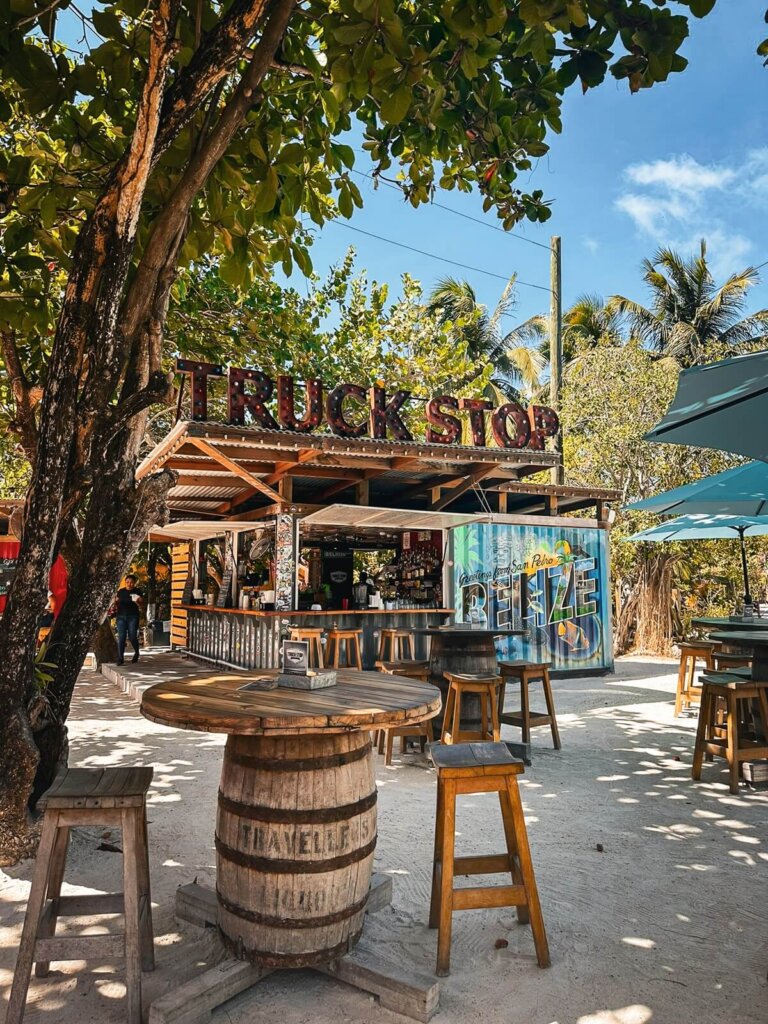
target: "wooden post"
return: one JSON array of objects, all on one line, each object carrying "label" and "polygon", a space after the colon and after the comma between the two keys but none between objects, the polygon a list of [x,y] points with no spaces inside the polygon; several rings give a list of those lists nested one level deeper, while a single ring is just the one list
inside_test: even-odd
[{"label": "wooden post", "polygon": [[[561,240],[559,236],[551,236],[551,295],[549,332],[550,336],[550,406],[559,413],[562,370],[562,295]],[[560,458],[559,466],[551,468],[551,481],[556,484],[564,484],[564,473],[562,463],[563,448],[562,426],[555,439],[555,449]]]}]

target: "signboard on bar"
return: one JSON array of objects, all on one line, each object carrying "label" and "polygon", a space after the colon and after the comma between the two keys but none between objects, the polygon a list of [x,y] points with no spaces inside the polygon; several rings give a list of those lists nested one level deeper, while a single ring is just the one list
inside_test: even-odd
[{"label": "signboard on bar", "polygon": [[557,414],[549,407],[534,404],[526,408],[512,400],[495,407],[486,398],[459,398],[449,395],[438,395],[428,399],[416,399],[410,391],[399,390],[389,393],[385,386],[342,383],[327,390],[321,380],[314,378],[304,382],[303,413],[297,413],[294,377],[280,374],[275,380],[259,370],[180,359],[176,363],[176,371],[191,378],[192,419],[204,422],[208,417],[209,380],[227,378],[228,423],[244,425],[246,421],[266,429],[310,433],[325,424],[334,435],[347,438],[367,437],[408,441],[415,440],[402,416],[408,401],[418,401],[424,405],[425,439],[429,444],[460,445],[462,435],[462,413],[467,415],[474,447],[485,447],[491,437],[499,448],[544,450],[546,439],[557,435],[559,425]]}]

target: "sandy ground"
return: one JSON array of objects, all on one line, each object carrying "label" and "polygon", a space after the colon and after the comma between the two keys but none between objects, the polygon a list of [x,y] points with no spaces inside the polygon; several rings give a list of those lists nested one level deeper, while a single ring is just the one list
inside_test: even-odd
[{"label": "sandy ground", "polygon": [[[674,667],[669,661],[628,659],[618,662],[616,676],[555,682],[563,751],[552,751],[545,728],[534,734],[534,762],[522,779],[523,799],[553,963],[545,972],[536,966],[529,929],[516,925],[513,910],[468,911],[454,916],[451,977],[441,980],[441,1007],[434,1024],[647,1024],[765,1024],[768,1019],[768,790],[730,794],[720,765],[705,767],[704,783],[690,781],[694,717],[673,720]],[[211,960],[214,934],[175,923],[171,905],[176,886],[194,879],[210,884],[214,877],[213,823],[223,737],[175,731],[143,721],[133,700],[100,676],[84,672],[78,687],[71,724],[72,765],[151,764],[156,768],[149,807],[149,834],[159,969],[143,978],[147,1003]],[[378,757],[379,835],[376,869],[394,876],[394,904],[370,918],[365,932],[386,963],[433,972],[436,936],[426,928],[434,807],[434,776],[418,754],[397,758],[389,770]],[[285,1024],[404,1021],[364,994],[310,972],[282,972],[215,1011],[215,1024],[275,1021]],[[125,1020],[120,964],[57,964],[47,980],[32,980],[25,1024],[109,1024]],[[120,835],[79,829],[71,846],[65,893],[119,890],[121,857],[100,844],[120,844]],[[0,1006],[6,1001],[33,863],[26,862],[0,875]],[[489,794],[459,800],[457,849],[481,853],[497,849],[500,836],[496,799]],[[507,939],[508,948],[495,949],[497,939]]]}]

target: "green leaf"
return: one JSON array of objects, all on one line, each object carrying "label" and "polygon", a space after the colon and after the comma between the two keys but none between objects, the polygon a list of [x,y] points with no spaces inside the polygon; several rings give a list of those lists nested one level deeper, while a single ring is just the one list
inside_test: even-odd
[{"label": "green leaf", "polygon": [[95,29],[99,34],[106,39],[115,39],[121,41],[125,39],[124,31],[119,17],[112,10],[100,10],[94,7],[91,12],[91,15]]},{"label": "green leaf", "polygon": [[57,211],[57,197],[55,191],[50,190],[43,199],[40,205],[40,209],[41,219],[44,227],[48,229],[52,227],[56,221]]},{"label": "green leaf", "polygon": [[346,219],[350,219],[352,217],[354,210],[354,206],[351,195],[347,187],[343,186],[339,192],[338,201],[338,207],[340,212]]},{"label": "green leaf", "polygon": [[384,120],[391,124],[398,124],[404,119],[410,108],[412,97],[412,90],[406,85],[402,85],[384,99],[381,103],[381,114]]}]

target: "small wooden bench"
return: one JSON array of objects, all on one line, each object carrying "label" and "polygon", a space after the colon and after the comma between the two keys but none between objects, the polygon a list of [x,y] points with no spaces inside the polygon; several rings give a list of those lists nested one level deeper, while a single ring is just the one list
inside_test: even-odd
[{"label": "small wooden bench", "polygon": [[[151,767],[70,768],[58,776],[39,803],[46,809],[6,1017],[6,1024],[21,1024],[33,962],[37,977],[47,977],[51,961],[58,961],[125,957],[128,1024],[141,1024],[141,972],[154,969],[154,955],[146,819],[146,796],[154,772]],[[123,845],[123,893],[61,896],[71,826],[120,826]],[[125,922],[124,934],[55,936],[58,917],[100,914],[123,914]]]}]

